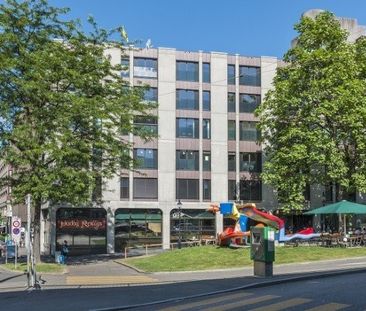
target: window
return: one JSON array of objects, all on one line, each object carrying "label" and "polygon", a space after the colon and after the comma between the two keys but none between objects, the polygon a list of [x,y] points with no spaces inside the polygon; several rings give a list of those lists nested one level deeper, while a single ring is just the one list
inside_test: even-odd
[{"label": "window", "polygon": [[203,68],[202,74],[203,82],[206,83],[210,83],[210,63],[203,63],[202,66],[202,70]]},{"label": "window", "polygon": [[239,69],[239,81],[240,85],[255,86],[261,86],[261,76],[260,67],[259,67],[240,66]]},{"label": "window", "polygon": [[158,122],[157,117],[149,116],[135,116],[134,121],[134,125],[137,129],[148,133],[157,134],[158,132]]},{"label": "window", "polygon": [[199,153],[198,151],[188,150],[177,150],[176,153],[176,169],[179,170],[189,170],[198,171],[199,169]]},{"label": "window", "polygon": [[144,58],[134,58],[134,77],[147,78],[157,78],[157,61],[156,59]]},{"label": "window", "polygon": [[134,186],[133,191],[134,195],[134,199],[157,199],[158,197],[158,179],[154,178],[134,178]]},{"label": "window", "polygon": [[227,80],[229,85],[235,85],[235,65],[228,65],[227,72]]},{"label": "window", "polygon": [[236,140],[236,124],[235,120],[228,120],[228,140]]},{"label": "window", "polygon": [[146,101],[157,102],[158,100],[158,93],[157,88],[150,87],[150,88],[144,91],[144,94],[143,99]]},{"label": "window", "polygon": [[202,107],[204,111],[210,111],[210,91],[203,91],[202,96],[202,103],[203,107]]},{"label": "window", "polygon": [[240,200],[249,201],[260,201],[262,198],[262,190],[261,183],[260,181],[250,180],[241,180],[240,183]]},{"label": "window", "polygon": [[176,199],[180,199],[197,200],[199,199],[199,180],[197,179],[177,179],[176,182]]},{"label": "window", "polygon": [[138,169],[157,169],[158,164],[157,157],[157,150],[155,149],[148,149],[136,148],[138,149],[134,149],[134,159],[138,161]]},{"label": "window", "polygon": [[124,77],[129,78],[129,58],[122,58],[121,61],[122,70],[121,73],[121,77]]},{"label": "window", "polygon": [[239,108],[240,112],[251,113],[253,113],[255,110],[260,104],[260,97],[259,95],[247,94],[240,94],[239,97]]},{"label": "window", "polygon": [[120,198],[123,199],[128,199],[129,197],[129,178],[127,177],[121,177],[120,182]]},{"label": "window", "polygon": [[176,109],[189,110],[198,110],[199,108],[199,95],[198,91],[192,90],[186,90],[178,89],[176,93]]},{"label": "window", "polygon": [[240,171],[257,172],[261,172],[262,167],[261,166],[262,161],[261,157],[261,153],[257,152],[258,153],[241,152],[243,153],[240,153]]},{"label": "window", "polygon": [[198,119],[184,118],[177,118],[176,123],[176,136],[179,138],[199,138],[199,123]]},{"label": "window", "polygon": [[115,235],[114,239],[115,243],[114,246],[116,251],[124,251],[126,246],[135,247],[152,244],[162,244],[162,211],[158,209],[142,209],[134,208],[130,209],[124,208],[118,208],[115,213],[115,220],[114,231]]},{"label": "window", "polygon": [[237,200],[237,185],[236,180],[228,180],[228,200]]},{"label": "window", "polygon": [[211,169],[211,152],[209,151],[203,151],[203,171],[210,171]]},{"label": "window", "polygon": [[256,122],[242,121],[240,123],[240,140],[247,141],[258,141],[260,138],[260,132],[256,127]]},{"label": "window", "polygon": [[204,119],[202,120],[203,132],[203,139],[211,139],[210,121],[210,120],[211,119]]},{"label": "window", "polygon": [[228,93],[228,112],[235,112],[236,110],[236,106],[235,93],[230,93],[232,92]]},{"label": "window", "polygon": [[228,156],[228,171],[234,171],[235,173],[236,169],[236,154],[234,153],[230,153],[229,151]]},{"label": "window", "polygon": [[203,179],[203,200],[211,200],[211,180],[205,179]]},{"label": "window", "polygon": [[176,80],[181,81],[189,81],[198,82],[199,80],[199,67],[197,62],[196,62],[177,61],[176,64]]}]

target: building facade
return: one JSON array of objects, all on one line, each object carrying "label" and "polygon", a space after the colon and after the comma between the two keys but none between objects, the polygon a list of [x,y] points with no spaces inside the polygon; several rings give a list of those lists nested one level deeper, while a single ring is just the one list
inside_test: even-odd
[{"label": "building facade", "polygon": [[[103,207],[70,208],[66,206],[53,207],[42,213],[42,251],[54,253],[63,242],[67,239],[72,254],[123,252],[125,247],[152,244],[168,249],[181,238],[185,240],[214,236],[231,222],[220,215],[211,215],[205,211],[212,203],[233,200],[256,203],[258,207],[268,210],[275,210],[279,208],[274,192],[260,181],[260,174],[264,159],[261,146],[256,143],[260,134],[256,128],[257,118],[252,114],[270,88],[278,66],[283,63],[275,57],[249,57],[216,52],[189,52],[166,48],[136,50],[132,48],[124,53],[116,49],[106,51],[114,64],[122,64],[127,69],[120,73],[134,87],[149,85],[150,89],[145,94],[145,100],[158,102],[158,107],[153,113],[155,117],[135,116],[134,125],[158,134],[158,138],[147,142],[129,133],[123,138],[133,143],[132,155],[140,162],[139,172],[118,171],[114,178],[105,181],[103,192]],[[321,206],[331,199],[331,188],[315,185],[307,189],[305,209]],[[352,19],[341,19],[341,25],[351,32],[350,40],[365,33],[365,28]],[[308,16],[316,16],[318,9],[304,13]],[[355,201],[364,202],[365,198],[358,193]],[[314,226],[320,229],[320,219],[315,218]]]},{"label": "building facade", "polygon": [[[51,220],[49,238],[44,238],[44,244],[51,244],[51,253],[65,240],[69,241],[70,248],[83,252],[121,252],[127,246],[150,244],[161,244],[165,250],[177,241],[180,234],[183,239],[214,235],[223,229],[224,221],[221,215],[212,215],[206,212],[211,203],[232,200],[256,202],[258,206],[270,210],[276,209],[277,204],[272,191],[262,184],[259,177],[263,160],[262,147],[256,143],[260,134],[256,128],[257,119],[253,113],[271,86],[279,60],[273,57],[248,57],[215,52],[188,52],[167,48],[137,50],[132,48],[124,54],[116,49],[107,51],[113,63],[122,63],[127,69],[120,74],[133,86],[149,85],[150,89],[145,92],[145,100],[158,102],[158,108],[152,113],[156,116],[152,118],[136,116],[133,124],[158,134],[158,138],[147,143],[131,134],[123,137],[133,143],[133,155],[140,162],[139,172],[122,171],[110,180],[105,181],[103,192],[104,211],[93,208],[72,209],[65,207],[52,208],[47,218]],[[182,203],[180,213],[177,205],[178,199]]]}]

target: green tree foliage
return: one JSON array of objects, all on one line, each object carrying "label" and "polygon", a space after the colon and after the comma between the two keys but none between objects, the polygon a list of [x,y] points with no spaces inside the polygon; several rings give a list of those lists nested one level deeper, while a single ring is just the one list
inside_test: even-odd
[{"label": "green tree foliage", "polygon": [[296,45],[288,51],[284,57],[285,65],[278,68],[274,83],[274,89],[268,92],[262,105],[256,113],[260,118],[259,126],[262,132],[262,142],[265,142],[267,161],[264,166],[263,179],[277,190],[279,200],[285,210],[302,208],[304,200],[304,192],[306,185],[323,185],[330,184],[337,185],[337,199],[344,198],[358,190],[362,192],[366,191],[366,104],[365,99],[366,57],[366,41],[362,38],[354,43],[347,42],[347,32],[341,28],[339,23],[330,12],[322,12],[314,18],[303,17],[295,27],[299,34]]},{"label": "green tree foliage", "polygon": [[[118,28],[110,32],[98,28],[95,22],[90,18],[92,31],[86,34],[77,21],[67,20],[68,9],[63,9],[50,6],[46,0],[32,0],[24,1],[8,0],[0,7],[0,159],[12,165],[14,174],[10,177],[2,180],[0,186],[6,184],[11,185],[13,202],[23,202],[26,194],[31,193],[34,204],[35,248],[39,248],[39,226],[41,206],[48,201],[53,204],[66,203],[72,205],[89,204],[92,193],[99,181],[116,173],[121,169],[131,169],[134,163],[130,156],[130,143],[122,138],[124,133],[132,133],[147,139],[151,138],[152,134],[143,129],[134,127],[131,121],[135,114],[149,116],[154,105],[142,100],[144,88],[132,88],[120,76],[121,68],[120,64],[115,65],[110,61],[108,50],[117,48],[123,51],[127,38],[124,28]],[[120,40],[114,39],[118,33],[122,36]]]}]

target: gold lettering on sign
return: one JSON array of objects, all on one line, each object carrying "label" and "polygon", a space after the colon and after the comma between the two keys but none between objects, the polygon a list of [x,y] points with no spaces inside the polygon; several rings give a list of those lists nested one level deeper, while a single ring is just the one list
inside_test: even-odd
[{"label": "gold lettering on sign", "polygon": [[78,219],[75,219],[71,220],[59,220],[57,221],[57,225],[58,229],[85,229],[102,230],[106,228],[106,223],[105,219],[96,220],[96,219],[92,220]]}]

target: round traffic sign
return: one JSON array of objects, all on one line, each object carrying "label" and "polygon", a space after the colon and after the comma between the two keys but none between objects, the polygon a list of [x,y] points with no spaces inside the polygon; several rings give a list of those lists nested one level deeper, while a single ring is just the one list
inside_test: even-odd
[{"label": "round traffic sign", "polygon": [[20,233],[20,229],[18,228],[13,228],[13,233],[14,235],[18,235]]},{"label": "round traffic sign", "polygon": [[21,224],[20,223],[18,220],[14,220],[16,221],[13,221],[13,227],[20,227]]}]

